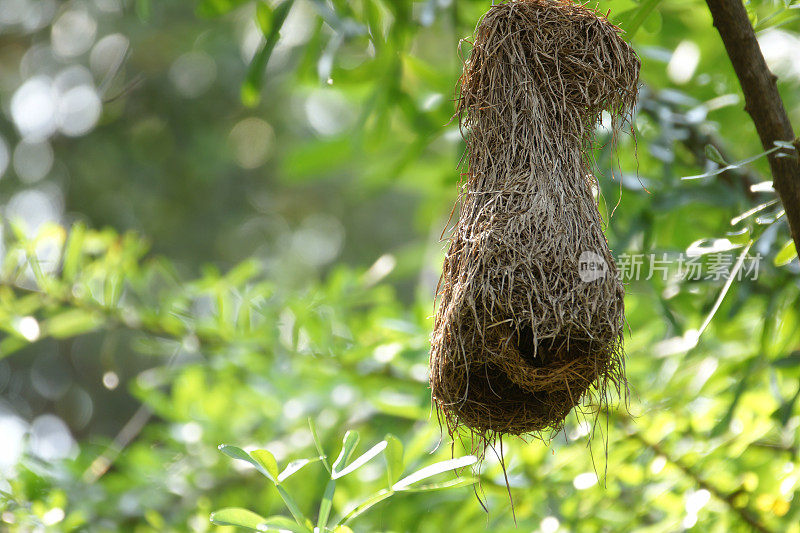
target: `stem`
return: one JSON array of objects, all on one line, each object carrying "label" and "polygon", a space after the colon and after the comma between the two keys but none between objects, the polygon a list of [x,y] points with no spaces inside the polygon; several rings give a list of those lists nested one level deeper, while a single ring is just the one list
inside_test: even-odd
[{"label": "stem", "polygon": [[796,246],[800,251],[800,161],[798,157],[800,142],[796,139],[790,122],[777,88],[777,77],[769,69],[763,56],[743,3],[739,0],[705,0],[713,17],[713,23],[720,35],[739,81],[745,98],[745,109],[750,115],[765,150],[773,149],[775,141],[786,141],[794,143],[795,151],[782,150],[768,156],[774,187],[784,207],[792,236]]}]

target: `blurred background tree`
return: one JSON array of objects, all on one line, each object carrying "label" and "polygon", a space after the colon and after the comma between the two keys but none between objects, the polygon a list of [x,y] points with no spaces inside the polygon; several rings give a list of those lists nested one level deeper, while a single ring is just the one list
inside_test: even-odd
[{"label": "blurred background tree", "polygon": [[[307,419],[317,428],[319,449],[335,455],[347,429],[358,430],[363,443],[355,458],[392,432],[402,444],[401,468],[388,450],[338,482],[331,498],[325,494],[331,476],[318,460],[284,482],[299,507],[315,524],[321,501],[338,517],[390,485],[397,475],[471,451],[442,437],[430,406],[426,369],[433,297],[444,251],[440,237],[456,198],[463,141],[452,116],[455,86],[473,27],[491,2],[474,0],[341,0],[153,2],[149,0],[0,0],[0,259],[0,528],[15,531],[213,531],[209,512],[225,507],[246,507],[264,516],[288,513],[275,487],[245,462],[233,462],[215,449],[219,443],[269,450],[279,464],[319,455]],[[679,0],[612,0],[599,3],[623,27],[642,58],[642,88],[633,137],[624,137],[614,157],[601,141],[596,157],[609,243],[616,256],[643,254],[642,279],[627,282],[629,405],[600,418],[592,441],[589,421],[576,415],[551,442],[508,440],[503,449],[517,527],[512,516],[504,472],[491,450],[476,475],[479,484],[397,496],[378,502],[349,526],[362,531],[533,530],[542,532],[620,530],[799,531],[800,319],[798,264],[754,127],[744,112],[741,91],[704,3]],[[793,123],[800,124],[800,3],[761,0],[748,3],[748,11]],[[677,271],[677,258],[688,251],[705,265],[724,257],[761,254],[757,275],[688,280]],[[665,255],[669,275],[647,275]]]}]

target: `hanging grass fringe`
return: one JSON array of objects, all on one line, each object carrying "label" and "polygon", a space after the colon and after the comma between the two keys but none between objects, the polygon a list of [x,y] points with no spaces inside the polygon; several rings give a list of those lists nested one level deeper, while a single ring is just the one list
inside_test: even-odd
[{"label": "hanging grass fringe", "polygon": [[[506,434],[517,435],[560,429],[572,407],[581,406],[596,414],[608,401],[612,391],[625,391],[623,340],[624,291],[603,232],[603,223],[592,192],[595,181],[589,162],[594,132],[604,111],[610,113],[613,138],[636,104],[640,62],[634,50],[620,38],[621,30],[592,9],[563,0],[513,0],[491,7],[476,29],[472,51],[461,78],[457,111],[468,148],[467,178],[461,189],[459,219],[454,227],[439,284],[430,365],[431,394],[452,436],[463,425],[485,445]],[[593,266],[606,271],[586,270]]]}]

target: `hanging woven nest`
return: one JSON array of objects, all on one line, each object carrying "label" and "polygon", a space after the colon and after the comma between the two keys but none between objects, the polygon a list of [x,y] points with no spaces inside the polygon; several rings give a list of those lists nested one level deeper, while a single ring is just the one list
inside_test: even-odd
[{"label": "hanging woven nest", "polygon": [[623,339],[625,293],[603,232],[603,223],[592,191],[596,183],[590,167],[593,134],[604,110],[610,114],[614,138],[636,102],[640,62],[634,50],[620,38],[621,31],[595,10],[563,0],[514,0],[491,7],[476,28],[472,51],[461,78],[457,111],[467,144],[468,166],[460,197],[460,215],[452,233],[439,284],[430,365],[431,394],[452,435],[464,425],[485,443],[505,434],[518,435],[560,429],[570,410],[579,405],[594,412],[607,403],[610,393],[625,390]]}]

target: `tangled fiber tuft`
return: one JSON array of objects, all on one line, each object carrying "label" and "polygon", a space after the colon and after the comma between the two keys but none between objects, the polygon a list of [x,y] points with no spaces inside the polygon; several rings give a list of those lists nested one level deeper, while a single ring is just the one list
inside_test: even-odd
[{"label": "tangled fiber tuft", "polygon": [[567,0],[513,0],[491,7],[477,27],[471,53],[461,77],[457,111],[467,143],[468,166],[460,197],[460,215],[452,233],[437,294],[438,303],[432,340],[430,379],[432,396],[452,435],[463,425],[485,444],[505,435],[537,434],[562,428],[566,416],[576,405],[597,413],[611,395],[625,390],[623,340],[624,290],[603,232],[603,224],[592,190],[595,182],[590,163],[594,132],[605,110],[611,115],[612,138],[632,112],[637,97],[639,60],[632,48],[620,38],[621,30],[595,11]]}]

